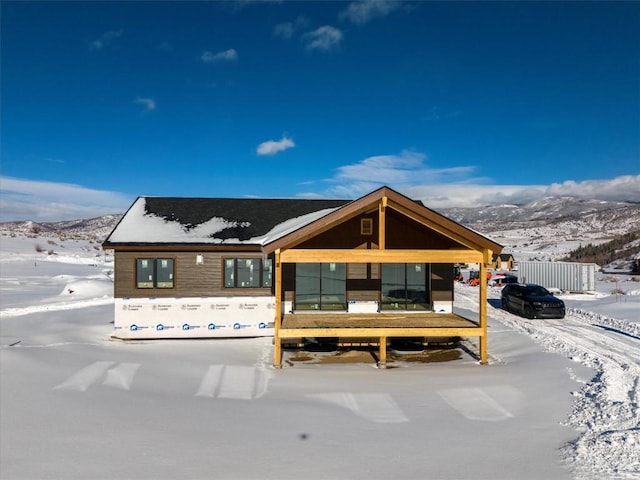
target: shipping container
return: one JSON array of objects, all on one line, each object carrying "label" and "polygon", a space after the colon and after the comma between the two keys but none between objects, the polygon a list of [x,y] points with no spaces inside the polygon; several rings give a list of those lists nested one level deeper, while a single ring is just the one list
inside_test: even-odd
[{"label": "shipping container", "polygon": [[596,265],[592,263],[562,262],[551,262],[521,261],[519,263],[518,278],[520,283],[533,283],[541,285],[548,289],[558,289],[563,291],[576,292],[582,293],[583,292],[595,291],[595,273]]}]

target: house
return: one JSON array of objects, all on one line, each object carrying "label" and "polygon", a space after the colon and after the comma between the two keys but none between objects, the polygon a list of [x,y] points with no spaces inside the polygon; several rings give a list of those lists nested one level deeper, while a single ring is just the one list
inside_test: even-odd
[{"label": "house", "polygon": [[453,264],[478,262],[483,277],[494,252],[501,252],[502,246],[387,187],[382,187],[356,200],[181,198],[138,197],[102,245],[114,251],[115,265],[114,295],[115,299],[114,337],[123,339],[255,336],[274,336],[274,366],[281,365],[282,345],[303,338],[376,339],[380,349],[380,365],[385,365],[387,339],[398,337],[478,337],[480,362],[487,362],[487,339],[486,284],[480,283],[478,318],[467,319],[453,312]]},{"label": "house", "polygon": [[515,261],[513,255],[508,253],[494,253],[492,257],[492,265],[494,269],[501,270],[505,270],[509,271],[513,270]]}]

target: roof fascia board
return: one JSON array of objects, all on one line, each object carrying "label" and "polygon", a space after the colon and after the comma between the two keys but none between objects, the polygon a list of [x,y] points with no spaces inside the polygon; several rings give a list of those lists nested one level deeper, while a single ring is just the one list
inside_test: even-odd
[{"label": "roof fascia board", "polygon": [[199,244],[201,243],[185,244],[180,244],[141,244],[137,245],[131,244],[123,244],[103,245],[103,250],[113,250],[117,252],[144,252],[177,251],[220,252],[262,252],[261,245],[243,244]]},{"label": "roof fascia board", "polygon": [[132,202],[132,203],[127,210],[121,217],[115,226],[111,231],[107,237],[102,244],[103,248],[108,248],[104,246],[109,242],[109,239],[123,221],[127,215],[140,199],[145,197],[139,196]]}]

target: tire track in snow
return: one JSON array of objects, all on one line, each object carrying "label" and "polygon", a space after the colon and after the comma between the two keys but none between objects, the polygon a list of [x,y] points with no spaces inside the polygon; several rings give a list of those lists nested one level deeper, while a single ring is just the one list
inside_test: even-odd
[{"label": "tire track in snow", "polygon": [[51,311],[58,311],[76,309],[111,304],[114,302],[113,298],[94,298],[92,299],[80,300],[69,303],[49,304],[10,308],[0,311],[0,318],[14,317],[36,313]]},{"label": "tire track in snow", "polygon": [[[488,316],[529,336],[548,350],[562,354],[597,371],[596,375],[578,392],[574,393],[576,400],[566,424],[583,433],[576,440],[561,447],[561,453],[566,464],[572,468],[577,478],[637,478],[640,471],[640,340],[634,336],[633,326],[625,327],[624,322],[609,318],[606,322],[598,322],[599,315],[582,312],[573,313],[570,309],[563,320],[531,320],[519,317],[488,304]],[[477,290],[458,287],[456,300],[465,306],[479,306]],[[613,324],[618,331],[604,328],[600,323]],[[490,290],[489,297],[496,300],[496,293]]]}]

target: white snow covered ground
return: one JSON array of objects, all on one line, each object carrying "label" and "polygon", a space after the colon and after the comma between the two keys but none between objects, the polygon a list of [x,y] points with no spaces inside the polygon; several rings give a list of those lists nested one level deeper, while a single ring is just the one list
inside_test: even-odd
[{"label": "white snow covered ground", "polygon": [[[112,260],[89,242],[0,237],[0,478],[5,479],[327,479],[623,479],[640,478],[640,283],[627,275],[600,275],[595,294],[563,296],[570,310],[565,320],[527,320],[500,310],[499,288],[489,289],[489,366],[478,365],[472,343],[437,362],[417,362],[411,354],[400,354],[387,370],[377,369],[373,360],[356,354],[348,364],[303,361],[292,351],[285,352],[284,369],[272,369],[273,350],[270,338],[118,342],[110,340],[113,319]],[[478,309],[478,290],[459,284],[456,291],[455,309],[471,316]]]}]

